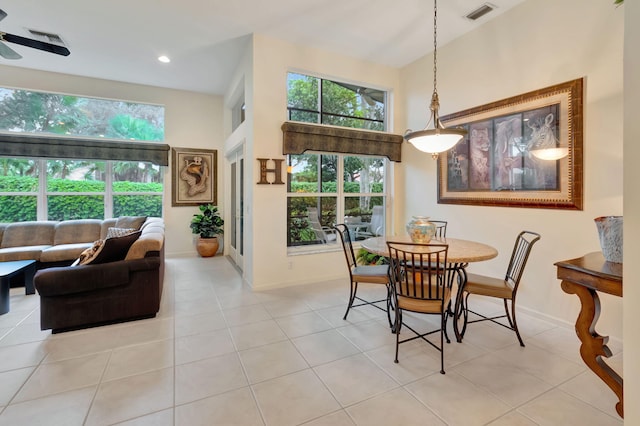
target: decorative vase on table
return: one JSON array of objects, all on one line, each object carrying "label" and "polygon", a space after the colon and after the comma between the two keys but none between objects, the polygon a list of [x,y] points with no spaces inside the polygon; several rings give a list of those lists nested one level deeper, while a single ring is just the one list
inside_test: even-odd
[{"label": "decorative vase on table", "polygon": [[623,263],[623,216],[602,216],[594,219],[598,231],[600,244],[603,255],[606,261],[617,263]]},{"label": "decorative vase on table", "polygon": [[429,216],[413,216],[406,226],[407,231],[412,241],[416,243],[426,243],[430,242],[436,231],[436,224],[429,222]]}]

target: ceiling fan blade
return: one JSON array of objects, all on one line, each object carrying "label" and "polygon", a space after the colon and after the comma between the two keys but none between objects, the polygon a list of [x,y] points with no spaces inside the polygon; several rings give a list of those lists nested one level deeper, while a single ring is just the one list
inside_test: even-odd
[{"label": "ceiling fan blade", "polygon": [[0,38],[5,41],[10,42],[45,51],[64,56],[68,56],[71,52],[65,47],[54,44],[31,39],[16,35],[7,33],[4,33]]},{"label": "ceiling fan blade", "polygon": [[12,59],[10,60],[19,59],[23,57],[5,44],[1,42],[0,43],[0,56],[4,57],[6,59]]}]

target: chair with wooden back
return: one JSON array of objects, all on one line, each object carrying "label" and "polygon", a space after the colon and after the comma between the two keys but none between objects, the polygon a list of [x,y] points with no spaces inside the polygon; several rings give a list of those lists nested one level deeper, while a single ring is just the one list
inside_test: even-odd
[{"label": "chair with wooden back", "polygon": [[[346,224],[337,224],[334,227],[341,240],[350,277],[350,294],[347,309],[342,319],[346,320],[350,309],[357,306],[369,305],[382,310],[386,311],[390,326],[391,326],[390,301],[390,293],[388,269],[388,265],[358,265],[353,248],[351,235]],[[372,301],[368,301],[357,296],[358,283],[385,285],[387,296],[383,299]],[[384,308],[377,305],[384,302],[385,304]],[[362,302],[354,305],[355,300]]]},{"label": "chair with wooden back", "polygon": [[[441,373],[444,374],[444,338],[450,344],[446,331],[446,324],[451,302],[452,282],[447,263],[448,245],[440,243],[432,243],[424,244],[387,241],[390,259],[389,271],[390,270],[393,305],[396,313],[394,330],[396,334],[396,352],[394,361],[398,363],[399,344],[418,339],[422,339],[439,351],[441,360]],[[422,334],[403,322],[403,311],[408,311],[421,314],[436,315],[440,316],[440,328]],[[416,336],[400,339],[403,326],[412,331]],[[440,345],[429,340],[427,336],[440,332]]]},{"label": "chair with wooden back", "polygon": [[[459,303],[458,309],[462,316],[463,324],[460,335],[464,336],[468,324],[484,321],[490,321],[509,329],[515,332],[521,347],[525,346],[517,326],[516,315],[516,297],[522,276],[533,245],[541,238],[539,233],[528,231],[522,231],[517,236],[512,253],[504,279],[470,273],[466,274],[466,283],[464,289],[464,294]],[[502,299],[504,304],[505,314],[494,316],[486,316],[469,309],[468,300],[471,294]],[[507,317],[508,325],[495,320]],[[480,319],[469,320],[469,313],[476,315]],[[507,301],[511,301],[511,313],[509,310]]]}]

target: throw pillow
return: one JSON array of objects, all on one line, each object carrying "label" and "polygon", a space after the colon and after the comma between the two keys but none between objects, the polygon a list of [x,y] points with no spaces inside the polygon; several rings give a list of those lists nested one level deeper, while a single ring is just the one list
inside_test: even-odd
[{"label": "throw pillow", "polygon": [[91,263],[94,258],[99,254],[102,249],[104,244],[104,240],[100,239],[93,243],[92,247],[85,249],[71,266],[83,265],[86,264]]},{"label": "throw pillow", "polygon": [[132,244],[139,238],[141,231],[132,232],[134,233],[119,237],[113,237],[105,239],[103,246],[97,254],[91,260],[90,264],[99,264],[117,261],[124,260]]},{"label": "throw pillow", "polygon": [[146,220],[148,218],[145,216],[122,216],[117,219],[115,226],[117,228],[132,228],[136,230],[139,230]]},{"label": "throw pillow", "polygon": [[127,235],[137,231],[136,229],[132,228],[123,228],[109,227],[106,236],[106,238],[119,237]]}]

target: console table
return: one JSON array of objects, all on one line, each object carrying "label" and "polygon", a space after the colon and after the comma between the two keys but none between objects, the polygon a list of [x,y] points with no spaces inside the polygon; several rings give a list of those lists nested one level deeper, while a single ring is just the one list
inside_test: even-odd
[{"label": "console table", "polygon": [[615,393],[619,401],[616,405],[616,411],[623,418],[623,378],[617,373],[602,359],[613,355],[607,345],[608,336],[601,336],[594,330],[600,314],[600,301],[597,292],[601,292],[622,297],[622,263],[606,262],[601,252],[594,252],[579,258],[557,262],[557,278],[562,279],[561,287],[567,294],[575,294],[579,297],[581,304],[581,309],[575,324],[575,330],[581,342],[580,353],[582,358],[589,368],[599,376]]}]

